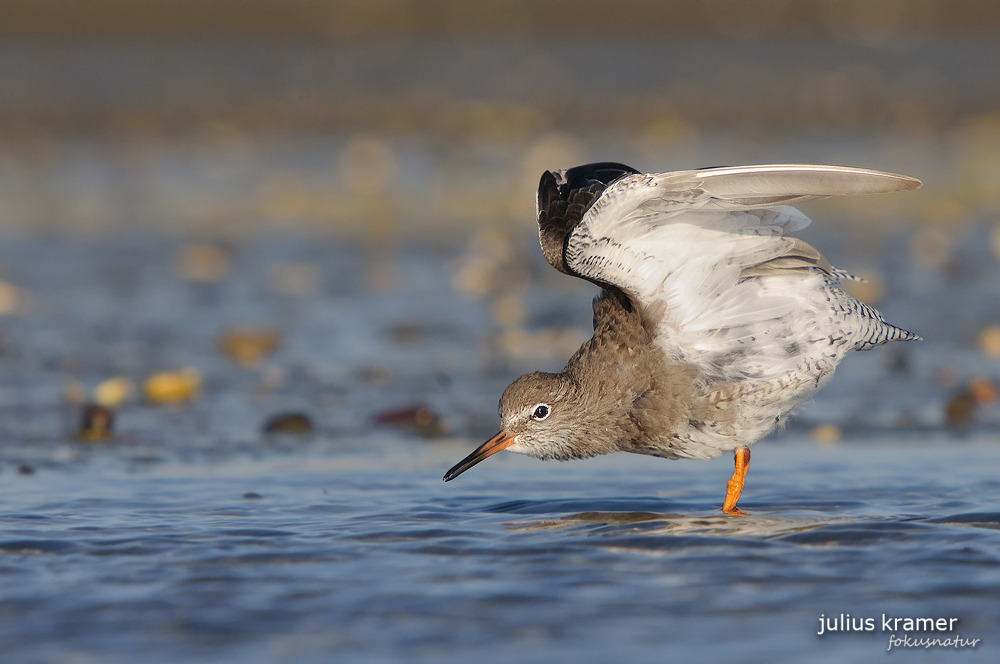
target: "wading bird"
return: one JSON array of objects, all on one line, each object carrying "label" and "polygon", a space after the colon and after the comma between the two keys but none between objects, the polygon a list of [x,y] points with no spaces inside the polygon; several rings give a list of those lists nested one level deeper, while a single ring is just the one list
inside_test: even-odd
[{"label": "wading bird", "polygon": [[866,350],[890,341],[917,339],[916,335],[887,323],[877,311],[846,294],[838,284],[851,276],[835,268],[815,248],[792,235],[811,221],[788,203],[831,196],[883,193],[914,189],[921,183],[910,177],[865,169],[810,165],[763,165],[645,174],[618,163],[597,163],[543,174],[537,194],[536,210],[542,253],[556,270],[594,282],[602,289],[594,303],[594,335],[573,355],[560,373],[532,372],[513,381],[500,398],[501,431],[446,473],[446,482],[503,449],[543,459],[571,460],[614,452],[629,452],[668,458],[708,459],[733,450],[736,464],[722,511],[735,515],[749,464],[749,446],[776,429],[796,406],[808,399],[831,378],[837,363],[851,350]]}]

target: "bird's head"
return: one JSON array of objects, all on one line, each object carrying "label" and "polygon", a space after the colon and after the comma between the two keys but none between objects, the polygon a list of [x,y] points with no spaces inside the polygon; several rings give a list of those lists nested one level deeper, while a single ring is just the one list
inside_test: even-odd
[{"label": "bird's head", "polygon": [[577,386],[573,380],[562,374],[535,372],[521,377],[508,387],[501,398],[499,406],[502,423],[501,431],[448,471],[444,479],[449,481],[490,456],[504,449],[542,459],[567,459],[581,456],[579,446],[573,445],[574,432],[581,414],[577,405]]}]

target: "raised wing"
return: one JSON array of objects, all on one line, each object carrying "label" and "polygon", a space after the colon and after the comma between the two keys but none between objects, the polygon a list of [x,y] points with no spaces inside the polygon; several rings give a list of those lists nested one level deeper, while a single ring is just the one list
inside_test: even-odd
[{"label": "raised wing", "polygon": [[622,164],[611,162],[600,162],[556,172],[547,171],[542,176],[536,198],[536,213],[538,222],[540,242],[544,256],[558,270],[567,274],[576,274],[565,266],[564,255],[567,238],[579,224],[583,216],[611,184],[628,175],[639,175],[638,171]]},{"label": "raised wing", "polygon": [[[797,325],[796,315],[815,316],[822,299],[847,298],[835,306],[851,309],[843,330],[831,332],[857,336],[849,342],[858,348],[911,334],[885,323],[879,314],[838,290],[826,293],[841,276],[815,248],[789,235],[811,223],[807,217],[787,203],[836,195],[883,193],[916,188],[921,184],[914,178],[871,170],[831,166],[793,165],[749,166],[641,175],[625,165],[604,163],[543,175],[537,201],[541,245],[547,258],[558,270],[618,289],[659,317],[665,349],[674,355],[717,366],[727,356],[746,351],[748,340]],[[756,369],[741,365],[740,372],[784,371],[774,357]]]}]

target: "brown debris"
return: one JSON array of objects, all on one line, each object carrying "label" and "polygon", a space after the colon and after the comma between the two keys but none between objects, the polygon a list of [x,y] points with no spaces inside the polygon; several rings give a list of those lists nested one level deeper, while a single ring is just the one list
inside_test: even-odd
[{"label": "brown debris", "polygon": [[250,369],[256,367],[268,356],[276,352],[280,345],[280,334],[272,330],[248,328],[235,328],[223,334],[218,343],[221,352],[244,368]]},{"label": "brown debris", "polygon": [[437,414],[428,408],[421,406],[414,406],[395,410],[379,412],[374,418],[375,425],[409,429],[424,437],[437,437],[446,434],[450,429],[447,423]]},{"label": "brown debris", "polygon": [[315,427],[310,417],[302,413],[292,412],[274,414],[267,419],[262,428],[265,434],[295,434],[299,435],[311,433]]},{"label": "brown debris", "polygon": [[824,424],[814,427],[810,432],[810,436],[816,442],[822,445],[834,445],[838,442],[842,435],[842,431],[838,426],[830,424]]},{"label": "brown debris", "polygon": [[78,432],[81,439],[89,441],[99,441],[111,439],[115,413],[112,409],[102,405],[92,403],[84,406],[81,415],[80,427]]},{"label": "brown debris", "polygon": [[991,380],[981,377],[973,379],[962,389],[948,400],[945,407],[945,423],[948,428],[955,429],[962,429],[971,425],[980,406],[995,402],[998,397],[998,388]]},{"label": "brown debris", "polygon": [[989,357],[995,359],[1000,358],[1000,325],[991,325],[982,331],[977,340],[980,351]]},{"label": "brown debris", "polygon": [[132,381],[127,378],[119,376],[102,381],[94,390],[94,400],[97,404],[112,409],[119,407],[132,396],[134,389]]},{"label": "brown debris", "polygon": [[201,380],[199,372],[193,368],[187,368],[176,372],[165,372],[154,374],[147,379],[144,385],[144,391],[147,399],[153,403],[172,403],[193,400],[199,395],[201,387]]},{"label": "brown debris", "polygon": [[217,283],[223,281],[229,276],[232,267],[230,254],[224,248],[211,244],[188,244],[181,247],[175,257],[177,274],[186,281],[205,283]]},{"label": "brown debris", "polygon": [[0,315],[9,315],[19,313],[23,308],[24,300],[24,296],[21,289],[5,281],[0,281]]}]

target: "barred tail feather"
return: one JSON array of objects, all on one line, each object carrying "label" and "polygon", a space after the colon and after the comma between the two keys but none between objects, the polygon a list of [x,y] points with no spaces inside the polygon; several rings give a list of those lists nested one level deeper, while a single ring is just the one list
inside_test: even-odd
[{"label": "barred tail feather", "polygon": [[881,314],[873,308],[861,302],[856,302],[856,311],[862,320],[862,327],[854,334],[855,340],[854,350],[868,350],[891,341],[902,340],[900,341],[921,340],[919,336],[904,329],[893,325],[885,321]]}]

